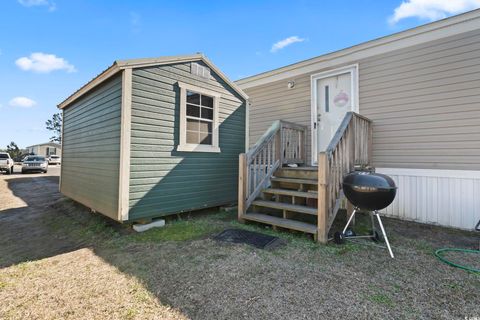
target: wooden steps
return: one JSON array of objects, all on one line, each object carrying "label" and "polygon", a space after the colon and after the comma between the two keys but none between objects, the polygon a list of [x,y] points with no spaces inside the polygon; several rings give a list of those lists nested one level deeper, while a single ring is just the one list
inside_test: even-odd
[{"label": "wooden steps", "polygon": [[276,182],[291,183],[300,184],[317,185],[318,183],[318,181],[317,180],[309,179],[304,179],[290,178],[278,177],[276,176],[271,178],[271,181]]},{"label": "wooden steps", "polygon": [[244,219],[257,222],[288,229],[299,231],[315,235],[317,232],[316,226],[312,224],[294,220],[281,218],[272,216],[266,214],[254,213],[248,213],[243,216]]},{"label": "wooden steps", "polygon": [[279,169],[276,171],[275,176],[287,178],[306,179],[318,180],[318,168],[316,167],[283,167]]},{"label": "wooden steps", "polygon": [[267,208],[271,208],[281,210],[286,210],[286,211],[302,213],[312,215],[317,215],[317,210],[318,209],[300,205],[296,205],[287,203],[272,201],[259,200],[255,200],[252,204],[253,205]]},{"label": "wooden steps", "polygon": [[[355,169],[355,164],[362,167],[371,165],[372,155],[373,127],[370,119],[351,111],[346,113],[325,151],[317,153],[317,167],[305,167],[300,164],[308,164],[306,153],[306,140],[308,131],[306,126],[280,120],[276,120],[248,152],[239,156],[238,218],[241,222],[250,220],[314,234],[318,242],[327,243],[330,227],[343,202],[342,183],[344,176]],[[351,206],[347,204],[347,211],[352,210]]]},{"label": "wooden steps", "polygon": [[317,224],[313,221],[318,214],[318,209],[315,208],[318,197],[317,187],[318,185],[317,178],[318,172],[316,167],[283,167],[278,169],[270,179],[272,186],[261,190],[261,199],[257,198],[252,202],[250,211],[243,215],[242,219],[271,225],[277,227],[299,231],[315,235],[317,235]]},{"label": "wooden steps", "polygon": [[301,191],[297,191],[288,189],[269,188],[263,190],[263,193],[273,194],[278,195],[282,195],[307,198],[312,198],[317,199],[318,197],[318,192],[316,191],[305,192]]}]

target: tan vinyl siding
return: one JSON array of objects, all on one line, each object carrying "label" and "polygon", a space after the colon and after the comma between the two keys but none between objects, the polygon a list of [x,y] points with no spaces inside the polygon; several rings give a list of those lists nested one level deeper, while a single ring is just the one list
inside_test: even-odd
[{"label": "tan vinyl siding", "polygon": [[[249,97],[250,104],[249,115],[249,128],[250,134],[249,143],[251,147],[270,126],[276,120],[284,120],[308,126],[307,141],[307,160],[310,161],[311,157],[311,137],[310,124],[311,112],[310,83],[310,74],[295,78],[284,80],[261,86],[244,90]],[[291,89],[287,89],[287,83],[292,80],[295,81],[295,87]]]},{"label": "tan vinyl siding", "polygon": [[[130,189],[130,209],[129,220],[158,216],[237,202],[238,156],[245,149],[245,101],[218,76],[212,72],[212,78],[208,80],[190,74],[190,63],[176,64],[152,67],[138,68],[133,70],[132,98]],[[180,106],[178,81],[220,93],[219,114],[219,145],[222,153],[188,152],[176,152],[179,141]]]},{"label": "tan vinyl siding", "polygon": [[93,90],[71,105],[64,109],[63,147],[62,158],[62,175],[61,192],[67,196],[113,219],[118,219],[118,191],[119,169],[120,126],[121,104],[121,76],[117,75]]},{"label": "tan vinyl siding", "polygon": [[373,120],[374,147],[373,158],[376,167],[407,168],[448,169],[480,170],[480,93],[480,30],[459,35],[376,56],[361,61],[359,74],[360,108],[361,113]]},{"label": "tan vinyl siding", "polygon": [[[344,65],[359,64],[359,105],[360,113],[372,119],[374,124],[373,155],[374,165],[378,167],[480,170],[480,57],[480,30],[473,31],[374,56],[358,61],[353,59]],[[250,120],[250,145],[254,144],[261,135],[275,119],[282,119],[310,126],[311,90],[310,75],[327,70],[320,67],[318,71],[244,90],[251,97]],[[293,79],[297,85],[292,89],[287,89],[287,82]],[[307,140],[309,160],[310,158],[310,133]]]}]

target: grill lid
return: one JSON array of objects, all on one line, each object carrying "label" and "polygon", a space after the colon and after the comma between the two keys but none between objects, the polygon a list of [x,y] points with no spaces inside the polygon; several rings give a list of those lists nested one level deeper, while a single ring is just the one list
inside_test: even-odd
[{"label": "grill lid", "polygon": [[397,189],[393,180],[386,175],[368,172],[360,172],[353,172],[344,177],[343,188],[344,193],[348,200],[357,208],[370,211],[381,210],[391,204],[395,197]]},{"label": "grill lid", "polygon": [[388,176],[383,174],[357,171],[349,174],[344,178],[343,183],[345,185],[353,187],[358,190],[362,189],[366,190],[371,189],[378,189],[389,190],[397,188],[393,180]]}]

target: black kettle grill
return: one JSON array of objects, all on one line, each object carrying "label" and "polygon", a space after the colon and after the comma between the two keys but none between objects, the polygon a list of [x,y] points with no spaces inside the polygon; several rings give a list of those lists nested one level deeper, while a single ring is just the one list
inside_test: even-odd
[{"label": "black kettle grill", "polygon": [[377,211],[385,208],[393,202],[396,194],[396,187],[394,182],[390,177],[383,174],[361,171],[356,171],[345,176],[342,184],[344,193],[347,199],[358,209],[369,211]]},{"label": "black kettle grill", "polygon": [[[394,258],[385,230],[378,211],[385,208],[392,203],[395,198],[397,188],[393,180],[389,176],[368,171],[356,171],[346,175],[343,180],[343,191],[346,197],[354,207],[354,210],[342,232],[337,232],[334,237],[336,243],[343,243],[344,237],[353,238],[371,238],[378,241],[380,238],[374,227],[375,223],[374,216],[376,216],[379,225],[391,257]],[[369,211],[371,214],[372,234],[365,236],[357,236],[352,233],[346,234],[348,227],[352,221],[357,211]]]}]

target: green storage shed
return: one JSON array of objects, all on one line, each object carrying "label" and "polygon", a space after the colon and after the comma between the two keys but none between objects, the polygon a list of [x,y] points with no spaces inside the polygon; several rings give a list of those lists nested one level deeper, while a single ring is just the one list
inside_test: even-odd
[{"label": "green storage shed", "polygon": [[62,162],[60,185],[61,193],[86,206],[115,220],[122,222],[142,220],[183,212],[233,203],[237,202],[238,168],[238,155],[245,151],[247,144],[247,116],[248,110],[247,95],[232,82],[202,54],[118,61],[58,105],[63,112]]}]

